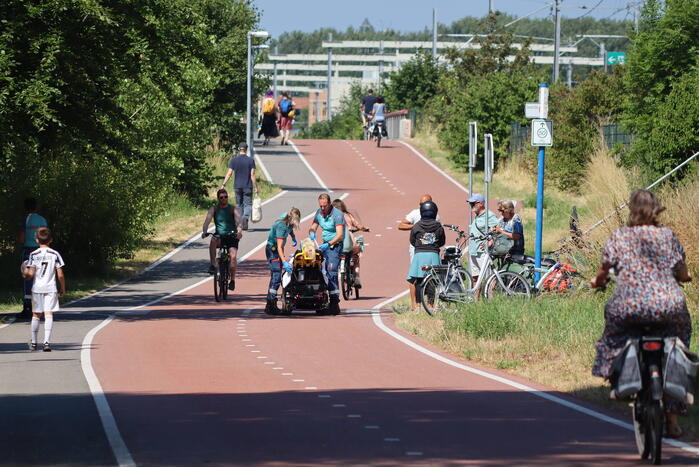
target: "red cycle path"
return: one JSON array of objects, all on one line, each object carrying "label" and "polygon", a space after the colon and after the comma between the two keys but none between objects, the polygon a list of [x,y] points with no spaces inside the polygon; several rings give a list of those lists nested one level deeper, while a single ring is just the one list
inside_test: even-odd
[{"label": "red cycle path", "polygon": [[[600,463],[635,465],[637,461],[632,433],[503,384],[448,366],[403,344],[377,328],[368,309],[406,289],[408,233],[395,230],[397,224],[427,190],[435,197],[443,222],[466,224],[465,193],[399,143],[389,142],[381,149],[367,142],[299,141],[297,146],[335,195],[350,193],[345,201],[372,231],[366,235],[367,251],[362,261],[362,299],[342,303],[343,314],[332,318],[303,312],[288,317],[272,317],[262,314],[268,274],[262,250],[240,265],[236,292],[227,304],[214,303],[209,282],[164,302],[145,315],[123,317],[103,329],[95,338],[92,360],[126,444],[138,464],[310,465],[315,464],[359,465],[544,464],[582,465]],[[691,463],[696,460],[683,452],[665,449],[669,460]],[[390,313],[383,312],[383,320],[390,325]]]}]

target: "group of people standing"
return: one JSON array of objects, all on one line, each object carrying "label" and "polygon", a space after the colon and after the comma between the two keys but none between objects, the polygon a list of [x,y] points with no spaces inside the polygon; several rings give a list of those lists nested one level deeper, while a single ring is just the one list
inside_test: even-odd
[{"label": "group of people standing", "polygon": [[261,121],[260,129],[258,133],[258,137],[264,135],[263,145],[268,145],[271,138],[281,135],[281,145],[288,145],[289,139],[291,135],[293,121],[296,116],[298,111],[295,107],[295,103],[287,92],[283,92],[280,99],[275,103],[273,91],[267,91],[262,102]]}]

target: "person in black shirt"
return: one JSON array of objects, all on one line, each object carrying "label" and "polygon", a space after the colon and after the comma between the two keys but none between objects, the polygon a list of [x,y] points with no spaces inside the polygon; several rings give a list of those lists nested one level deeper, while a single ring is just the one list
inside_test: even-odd
[{"label": "person in black shirt", "polygon": [[418,307],[416,289],[425,275],[424,266],[437,265],[441,264],[439,253],[440,249],[445,243],[445,233],[441,223],[436,220],[438,209],[437,205],[432,201],[427,201],[420,204],[420,211],[421,219],[413,226],[410,236],[410,243],[414,246],[415,251],[407,278],[409,285],[412,309],[414,310]]},{"label": "person in black shirt", "polygon": [[378,98],[373,94],[373,89],[368,89],[368,95],[364,96],[360,105],[360,112],[364,128],[366,127],[369,119],[370,119],[374,104],[377,102]]}]

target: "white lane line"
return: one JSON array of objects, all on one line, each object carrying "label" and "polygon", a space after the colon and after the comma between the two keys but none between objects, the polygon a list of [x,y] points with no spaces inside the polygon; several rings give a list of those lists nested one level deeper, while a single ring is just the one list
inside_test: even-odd
[{"label": "white lane line", "polygon": [[366,429],[370,429],[374,430],[375,429],[379,429],[379,426],[377,425],[365,425],[364,428]]},{"label": "white lane line", "polygon": [[407,451],[405,454],[409,456],[422,456],[423,454],[423,452],[417,451]]},{"label": "white lane line", "polygon": [[10,325],[15,322],[16,318],[15,316],[9,318],[2,324],[0,324],[0,329],[1,329]]},{"label": "white lane line", "polygon": [[317,390],[318,388],[319,387],[312,386],[308,386],[303,389],[308,390]]},{"label": "white lane line", "polygon": [[245,347],[256,347],[256,345],[254,344],[245,344]]},{"label": "white lane line", "polygon": [[264,362],[264,364],[272,365],[276,364],[276,362],[266,361],[268,362]]},{"label": "white lane line", "polygon": [[326,184],[323,181],[315,170],[311,166],[303,155],[296,146],[293,141],[289,141],[290,144],[297,154],[306,167],[311,173],[322,188],[326,191],[330,191]]},{"label": "white lane line", "polygon": [[331,396],[330,395],[322,394],[317,396],[319,397],[317,398],[331,398]]},{"label": "white lane line", "polygon": [[119,466],[134,466],[136,465],[121,435],[112,412],[101,385],[94,371],[91,360],[91,348],[93,339],[96,334],[113,320],[113,315],[104,320],[98,325],[92,328],[86,335],[82,343],[81,352],[81,366],[96,405],[100,419],[105,431],[106,436]]},{"label": "white lane line", "polygon": [[257,356],[257,359],[266,359],[269,357],[265,356]]},{"label": "white lane line", "polygon": [[[628,430],[633,431],[632,425],[575,403],[500,376],[459,363],[436,353],[397,333],[384,324],[381,318],[380,309],[386,305],[395,301],[409,294],[409,290],[405,290],[395,296],[380,303],[372,308],[372,320],[377,327],[392,337],[414,349],[428,356],[448,365],[520,390],[597,419]],[[665,443],[691,453],[699,455],[699,448],[680,441],[663,438]]]},{"label": "white lane line", "polygon": [[400,438],[395,438],[387,437],[389,438],[384,438],[384,441],[387,442],[399,442],[400,440]]},{"label": "white lane line", "polygon": [[254,158],[256,162],[256,163],[261,169],[266,179],[271,183],[273,183],[272,178],[270,174],[265,165],[259,156],[258,157],[257,151],[254,151]]},{"label": "white lane line", "polygon": [[293,379],[292,382],[305,382],[305,380],[303,379]]},{"label": "white lane line", "polygon": [[363,417],[359,414],[349,414],[348,413],[347,418],[351,418],[356,419]]},{"label": "white lane line", "polygon": [[285,368],[281,367],[275,367],[271,369],[275,370],[282,370]]},{"label": "white lane line", "polygon": [[284,376],[293,376],[293,373],[286,372],[281,374]]},{"label": "white lane line", "polygon": [[468,189],[444,171],[423,155],[412,146],[404,141],[397,141],[402,144],[408,148],[421,159],[432,168],[436,171],[442,175],[456,186],[461,190],[468,194]]},{"label": "white lane line", "polygon": [[332,407],[337,408],[342,408],[346,407],[346,404],[333,404]]},{"label": "white lane line", "polygon": [[251,353],[261,353],[261,351],[259,350],[251,350]]}]

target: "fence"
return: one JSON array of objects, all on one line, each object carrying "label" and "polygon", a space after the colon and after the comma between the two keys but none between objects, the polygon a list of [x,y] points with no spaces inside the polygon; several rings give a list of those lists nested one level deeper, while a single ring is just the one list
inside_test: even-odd
[{"label": "fence", "polygon": [[[620,124],[616,123],[602,125],[604,139],[609,150],[621,145],[626,149],[630,146],[633,140],[633,135],[621,128]],[[527,147],[530,135],[528,125],[523,126],[518,122],[511,122],[510,127],[509,155],[522,151]],[[554,137],[554,145],[555,143],[555,135]]]},{"label": "fence", "polygon": [[401,110],[399,111],[393,112],[386,114],[385,118],[386,128],[388,134],[388,138],[394,140],[410,137],[412,132],[412,121],[409,117],[409,110]]}]

